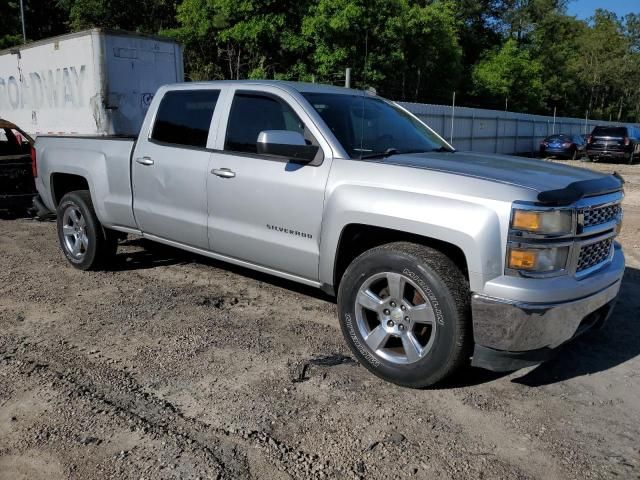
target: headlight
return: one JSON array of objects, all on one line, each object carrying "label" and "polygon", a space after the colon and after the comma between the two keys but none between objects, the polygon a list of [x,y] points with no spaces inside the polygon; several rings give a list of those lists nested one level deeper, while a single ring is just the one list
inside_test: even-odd
[{"label": "headlight", "polygon": [[569,247],[533,248],[523,248],[509,247],[507,254],[507,265],[509,269],[526,271],[536,273],[547,273],[561,270],[566,267]]},{"label": "headlight", "polygon": [[556,210],[540,211],[517,209],[512,210],[511,229],[541,234],[559,235],[572,233],[573,229],[573,216],[571,210]]}]

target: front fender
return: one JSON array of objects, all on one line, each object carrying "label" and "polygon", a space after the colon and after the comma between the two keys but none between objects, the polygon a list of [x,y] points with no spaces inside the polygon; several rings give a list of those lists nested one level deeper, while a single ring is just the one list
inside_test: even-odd
[{"label": "front fender", "polygon": [[460,248],[464,253],[468,267],[471,291],[481,291],[486,279],[498,276],[503,270],[503,246],[501,218],[491,201],[482,202],[458,198],[445,198],[433,195],[366,185],[341,185],[334,190],[326,202],[321,244],[319,277],[321,282],[328,285],[334,285],[334,271],[341,234],[349,224],[359,224],[395,230],[450,243]]}]

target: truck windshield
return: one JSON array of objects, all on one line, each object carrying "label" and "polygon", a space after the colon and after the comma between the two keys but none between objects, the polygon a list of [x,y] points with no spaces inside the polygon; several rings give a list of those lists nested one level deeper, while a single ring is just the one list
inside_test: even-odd
[{"label": "truck windshield", "polygon": [[364,95],[357,95],[307,92],[302,94],[319,114],[334,134],[349,156],[354,159],[385,157],[395,154],[440,151],[454,151],[434,133],[406,112],[381,98]]}]

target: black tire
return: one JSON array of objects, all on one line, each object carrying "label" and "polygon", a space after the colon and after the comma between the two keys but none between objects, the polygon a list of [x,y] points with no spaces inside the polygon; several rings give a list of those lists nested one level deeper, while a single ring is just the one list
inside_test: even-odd
[{"label": "black tire", "polygon": [[[72,191],[63,196],[57,208],[57,228],[60,245],[65,256],[71,265],[80,270],[96,270],[104,267],[114,258],[117,248],[117,234],[103,227],[97,218],[88,190]],[[87,244],[80,256],[74,256],[65,239],[64,229],[65,225],[65,212],[74,210],[79,211],[84,222],[83,232],[86,236]]]},{"label": "black tire", "polygon": [[[396,242],[374,248],[357,257],[348,267],[340,283],[338,295],[338,307],[342,332],[353,353],[364,366],[378,377],[399,385],[412,388],[422,388],[434,385],[452,374],[468,362],[473,344],[471,323],[469,286],[466,278],[456,265],[446,256],[435,249],[407,242]],[[367,344],[359,323],[365,314],[356,314],[361,307],[355,303],[361,286],[385,272],[390,272],[407,278],[424,291],[425,303],[431,306],[435,322],[431,333],[434,337],[429,349],[424,349],[425,355],[412,363],[399,364],[380,355]],[[405,302],[407,289],[403,289],[401,302]],[[381,327],[383,321],[379,314],[374,314]],[[409,327],[403,327],[403,332],[407,328],[412,332],[419,324]],[[379,351],[385,351],[386,342]]]}]

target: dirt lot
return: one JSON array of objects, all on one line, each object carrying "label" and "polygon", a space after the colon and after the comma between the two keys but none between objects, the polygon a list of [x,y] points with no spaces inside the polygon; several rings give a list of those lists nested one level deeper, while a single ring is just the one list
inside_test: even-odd
[{"label": "dirt lot", "polygon": [[126,241],[111,272],[79,273],[68,265],[58,248],[54,223],[25,219],[0,221],[0,479],[118,478],[426,478],[640,478],[640,166],[582,165],[601,170],[618,169],[627,180],[623,242],[629,262],[620,301],[607,329],[586,335],[565,347],[558,358],[542,366],[502,376],[471,368],[449,384],[433,390],[414,391],[383,383],[353,361],[340,335],[333,301],[313,290],[168,249],[151,248],[132,238]]}]

